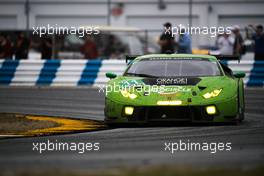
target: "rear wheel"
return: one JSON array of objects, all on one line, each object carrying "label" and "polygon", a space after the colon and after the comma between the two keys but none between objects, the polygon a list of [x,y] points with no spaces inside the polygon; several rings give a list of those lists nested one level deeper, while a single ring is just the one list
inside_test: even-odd
[{"label": "rear wheel", "polygon": [[238,112],[239,110],[238,115],[238,121],[241,122],[243,121],[245,117],[244,112],[245,112],[244,97],[244,89],[243,87],[241,91],[243,92],[239,92],[239,87],[238,89]]}]

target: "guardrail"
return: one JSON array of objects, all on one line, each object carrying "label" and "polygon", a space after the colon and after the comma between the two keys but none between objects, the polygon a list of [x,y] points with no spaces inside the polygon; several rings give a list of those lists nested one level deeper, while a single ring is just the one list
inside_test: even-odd
[{"label": "guardrail", "polygon": [[[120,75],[126,69],[126,64],[124,60],[18,60],[0,60],[0,85],[21,86],[71,86],[94,85],[103,85],[109,80],[105,76],[105,72],[114,72]],[[234,71],[243,71],[247,74],[244,80],[247,86],[263,86],[264,82],[264,61],[259,61],[255,62],[250,60],[242,60],[238,65],[238,61],[232,61],[224,62]]]},{"label": "guardrail", "polygon": [[79,86],[84,85],[105,84],[108,79],[104,76],[106,72],[111,71],[120,74],[123,72],[126,67],[125,61],[115,60],[18,60],[0,60],[0,85],[21,86]]}]

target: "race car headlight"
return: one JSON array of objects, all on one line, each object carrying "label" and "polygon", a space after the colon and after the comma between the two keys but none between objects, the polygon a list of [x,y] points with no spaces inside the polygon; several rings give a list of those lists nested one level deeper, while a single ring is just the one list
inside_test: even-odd
[{"label": "race car headlight", "polygon": [[128,107],[130,106],[126,107],[125,106],[124,113],[127,115],[132,115],[134,111],[134,107]]},{"label": "race car headlight", "polygon": [[216,89],[211,92],[208,92],[204,94],[203,95],[204,98],[207,99],[214,97],[216,97],[221,93],[222,89]]},{"label": "race car headlight", "polygon": [[128,98],[133,99],[137,98],[137,95],[133,93],[131,93],[126,90],[122,90],[120,91],[122,95],[122,96]]},{"label": "race car headlight", "polygon": [[207,114],[211,115],[216,114],[216,107],[212,105],[213,106],[207,106],[206,109]]}]

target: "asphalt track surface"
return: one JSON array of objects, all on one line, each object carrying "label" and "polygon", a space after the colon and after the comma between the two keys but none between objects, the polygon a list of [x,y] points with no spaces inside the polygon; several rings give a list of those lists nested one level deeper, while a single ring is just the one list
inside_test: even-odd
[{"label": "asphalt track surface", "polygon": [[[228,167],[244,167],[264,165],[264,89],[246,89],[245,95],[246,103],[246,117],[244,122],[239,125],[204,125],[182,124],[171,126],[130,127],[110,129],[99,131],[83,133],[51,136],[26,138],[0,139],[0,169],[31,169],[35,168],[72,170],[73,169],[93,169],[129,166],[160,165],[168,164],[171,165],[187,165],[201,167],[219,166]],[[34,88],[0,87],[0,112],[13,112],[30,114],[60,116],[103,120],[104,94],[93,88]],[[32,151],[33,143],[42,142],[48,142],[46,140],[62,142],[100,142],[100,151],[86,151],[83,155],[73,151],[47,151],[41,154],[36,151]],[[214,155],[208,151],[178,151],[173,154],[164,150],[165,146],[164,142],[179,142],[179,140],[201,143],[219,142],[232,142],[232,147],[231,151],[217,151]]]}]

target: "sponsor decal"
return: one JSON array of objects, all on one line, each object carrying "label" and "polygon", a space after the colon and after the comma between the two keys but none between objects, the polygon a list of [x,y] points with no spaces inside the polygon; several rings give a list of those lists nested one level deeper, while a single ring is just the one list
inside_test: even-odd
[{"label": "sponsor decal", "polygon": [[186,78],[160,78],[156,79],[156,84],[159,85],[187,85],[188,83],[188,79]]},{"label": "sponsor decal", "polygon": [[147,85],[156,85],[160,86],[165,85],[165,86],[170,85],[195,85],[200,82],[201,79],[197,77],[175,77],[171,78],[149,78],[143,79],[143,82]]}]

